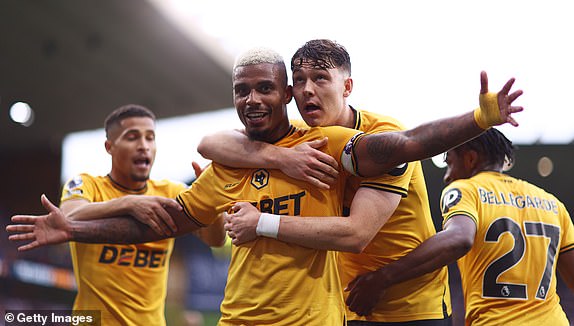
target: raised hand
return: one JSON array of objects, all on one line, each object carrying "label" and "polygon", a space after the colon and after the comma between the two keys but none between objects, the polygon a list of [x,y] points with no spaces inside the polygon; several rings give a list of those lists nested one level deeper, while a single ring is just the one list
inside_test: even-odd
[{"label": "raised hand", "polygon": [[289,155],[285,155],[280,168],[282,172],[293,178],[305,181],[316,187],[323,189],[329,189],[331,185],[335,184],[338,176],[337,161],[329,155],[318,149],[328,144],[328,139],[324,138],[317,140],[311,141],[300,144],[289,149]]},{"label": "raised hand", "polygon": [[16,215],[12,216],[11,220],[14,224],[8,225],[5,230],[12,235],[8,236],[10,241],[27,241],[27,243],[18,247],[18,251],[26,251],[47,245],[63,243],[70,240],[68,221],[60,209],[50,202],[46,196],[42,194],[41,201],[43,206],[48,211],[48,215]]},{"label": "raised hand", "polygon": [[177,211],[181,211],[182,209],[181,205],[173,199],[156,196],[129,195],[122,198],[122,200],[129,201],[127,205],[130,210],[130,215],[142,223],[147,225],[158,234],[161,235],[171,236],[177,232],[177,228],[176,224],[166,209],[170,208]]},{"label": "raised hand", "polygon": [[238,202],[233,205],[232,209],[233,213],[224,213],[224,229],[232,240],[232,244],[236,245],[240,245],[247,242],[255,240],[257,237],[256,230],[261,212],[249,202]]},{"label": "raised hand", "polygon": [[486,71],[481,71],[481,87],[479,99],[480,105],[480,110],[475,113],[475,118],[479,126],[484,129],[494,126],[509,123],[514,126],[518,126],[518,124],[511,114],[523,111],[523,106],[513,106],[512,104],[517,98],[523,94],[522,90],[515,91],[509,94],[515,81],[514,78],[509,79],[498,93],[490,93],[488,89],[488,79]]}]

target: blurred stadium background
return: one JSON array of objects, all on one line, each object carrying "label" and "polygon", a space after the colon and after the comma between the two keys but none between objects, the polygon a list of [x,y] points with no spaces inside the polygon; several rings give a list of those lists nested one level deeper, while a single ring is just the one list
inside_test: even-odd
[{"label": "blurred stadium background", "polygon": [[[574,199],[571,188],[574,183],[574,130],[571,126],[572,103],[564,98],[574,87],[573,51],[564,40],[574,23],[566,17],[571,5],[565,1],[550,1],[538,6],[510,0],[503,5],[493,1],[462,5],[453,1],[410,1],[393,5],[356,2],[352,5],[344,1],[318,1],[311,4],[297,0],[281,6],[262,1],[233,2],[170,0],[99,0],[0,0],[0,178],[4,183],[0,190],[0,309],[69,309],[75,293],[75,284],[67,245],[49,247],[27,253],[17,253],[15,245],[8,242],[4,228],[13,213],[43,213],[39,199],[42,192],[57,201],[63,181],[78,172],[105,173],[109,170],[109,160],[103,149],[103,119],[113,109],[128,102],[149,106],[158,116],[158,155],[152,177],[192,182],[191,160],[207,163],[194,151],[199,138],[207,132],[239,126],[231,102],[231,70],[233,58],[240,50],[257,44],[277,48],[288,60],[292,52],[309,38],[333,38],[347,47],[351,55],[356,88],[350,101],[354,106],[395,116],[411,127],[421,122],[462,112],[476,105],[479,70],[489,71],[493,85],[500,87],[507,77],[517,76],[517,86],[526,90],[520,103],[529,110],[517,117],[522,127],[501,129],[519,145],[516,164],[509,173],[537,184],[559,196],[573,215]],[[172,261],[167,311],[169,325],[212,325],[216,322],[227,270],[230,246],[214,251],[190,236],[178,239]],[[439,199],[443,172],[439,159],[423,161],[435,224],[440,229]],[[462,325],[462,300],[456,278],[456,268],[451,268],[456,325]],[[560,281],[559,292],[570,319],[574,321],[574,297]],[[488,35],[490,46],[481,46],[479,36]],[[485,26],[479,23],[487,14],[493,22]],[[289,105],[291,117],[299,118],[293,104]],[[317,20],[300,14],[304,9]],[[293,11],[293,16],[284,18],[284,11]]]}]

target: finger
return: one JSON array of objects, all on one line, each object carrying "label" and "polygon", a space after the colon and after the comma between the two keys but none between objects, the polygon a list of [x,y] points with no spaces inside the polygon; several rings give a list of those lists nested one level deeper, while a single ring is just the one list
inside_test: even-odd
[{"label": "finger", "polygon": [[512,106],[509,108],[509,112],[514,113],[521,112],[525,109],[521,106]]},{"label": "finger", "polygon": [[345,288],[344,291],[352,291],[354,287],[355,287],[357,282],[359,281],[359,277],[357,277],[350,282],[348,284]]},{"label": "finger", "polygon": [[160,227],[155,220],[151,219],[149,220],[147,220],[146,223],[156,234],[168,236],[167,231]]},{"label": "finger", "polygon": [[11,241],[18,241],[31,240],[35,240],[36,238],[35,234],[33,233],[20,233],[22,234],[17,234],[11,235],[7,238]]},{"label": "finger", "polygon": [[503,87],[499,93],[504,94],[504,95],[508,94],[513,85],[515,81],[515,78],[510,78]]},{"label": "finger", "polygon": [[520,126],[519,125],[515,119],[513,117],[509,116],[507,119],[507,122],[511,124],[512,126],[516,127]]},{"label": "finger", "polygon": [[223,218],[226,223],[224,224],[229,224],[227,223],[231,222],[231,215],[226,212],[223,213]]},{"label": "finger", "polygon": [[325,172],[318,170],[311,170],[309,173],[314,177],[319,180],[320,180],[324,183],[331,185],[335,184],[337,177],[335,176],[333,176]]},{"label": "finger", "polygon": [[518,90],[512,93],[513,94],[508,95],[508,99],[509,103],[511,103],[523,94],[523,92],[522,90]]},{"label": "finger", "polygon": [[183,210],[183,207],[174,199],[168,198],[158,197],[162,206],[165,208],[170,208],[174,210],[181,211]]},{"label": "finger", "polygon": [[488,80],[487,73],[484,71],[482,71],[480,76],[481,78],[481,87],[480,94],[484,94],[488,93]]},{"label": "finger", "polygon": [[50,212],[58,210],[58,208],[49,200],[45,194],[42,194],[41,197],[41,202],[44,208]]},{"label": "finger", "polygon": [[307,142],[307,144],[311,147],[315,149],[318,149],[328,144],[328,139],[329,138],[325,137],[324,138],[312,141]]},{"label": "finger", "polygon": [[334,176],[338,175],[338,169],[337,171],[338,165],[337,160],[336,160],[331,156],[323,152],[319,151],[316,152],[316,157],[318,161],[319,161],[324,164],[322,165],[318,165],[320,166],[322,171],[329,174]]},{"label": "finger", "polygon": [[31,250],[40,246],[38,242],[39,241],[34,241],[30,243],[22,246],[18,247],[18,250],[19,252]]},{"label": "finger", "polygon": [[177,226],[175,222],[169,213],[162,207],[156,212],[160,219],[160,224],[165,224],[167,231],[171,233],[168,235],[170,235],[176,232],[177,232]]},{"label": "finger", "polygon": [[329,190],[330,189],[330,185],[326,183],[325,183],[318,179],[310,176],[309,175],[306,179],[308,183],[312,185],[317,188],[325,190]]},{"label": "finger", "polygon": [[193,169],[196,176],[196,178],[200,176],[202,174],[203,170],[199,164],[197,162],[193,161],[192,164]]},{"label": "finger", "polygon": [[233,207],[234,209],[234,214],[232,215],[236,216],[241,213],[241,211],[246,209],[250,207],[248,206],[252,206],[252,204],[247,202],[239,202]]},{"label": "finger", "polygon": [[9,225],[6,227],[6,231],[11,233],[22,232],[33,232],[35,227],[35,225],[27,224],[25,225]]},{"label": "finger", "polygon": [[353,292],[351,292],[347,298],[347,299],[345,302],[351,311],[355,312],[356,308],[356,303],[357,299],[356,298],[356,294]]},{"label": "finger", "polygon": [[14,223],[34,224],[35,224],[36,220],[36,218],[35,216],[27,215],[16,215],[11,217],[11,221]]}]

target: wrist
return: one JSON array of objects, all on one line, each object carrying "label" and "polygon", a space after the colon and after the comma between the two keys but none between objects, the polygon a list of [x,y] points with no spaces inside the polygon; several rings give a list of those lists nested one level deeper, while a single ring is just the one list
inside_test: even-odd
[{"label": "wrist", "polygon": [[498,93],[487,93],[485,94],[480,94],[479,99],[480,107],[474,111],[474,117],[475,121],[479,127],[485,130],[493,126],[503,123],[500,113],[500,110],[498,102]]},{"label": "wrist", "polygon": [[271,145],[267,154],[265,155],[267,162],[268,168],[277,169],[283,171],[284,165],[286,161],[285,159],[289,154],[289,148],[285,148]]},{"label": "wrist", "polygon": [[276,239],[278,235],[280,222],[280,215],[276,215],[267,213],[261,213],[256,229],[256,233],[258,236],[262,236]]},{"label": "wrist", "polygon": [[78,222],[73,220],[69,220],[66,224],[64,228],[64,232],[66,240],[64,241],[75,241],[79,240],[77,235],[78,233],[79,224]]}]

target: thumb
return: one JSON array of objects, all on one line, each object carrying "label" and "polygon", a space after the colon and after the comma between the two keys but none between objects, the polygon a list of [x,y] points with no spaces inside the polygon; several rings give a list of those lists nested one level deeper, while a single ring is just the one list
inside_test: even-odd
[{"label": "thumb", "polygon": [[484,94],[488,93],[488,79],[487,74],[485,71],[481,71],[481,76],[480,74],[481,80],[481,87],[480,94]]},{"label": "thumb", "polygon": [[357,277],[350,282],[348,284],[344,290],[346,292],[351,291],[355,286],[359,279],[359,277]]},{"label": "thumb", "polygon": [[197,162],[193,161],[192,162],[192,166],[194,170],[195,176],[196,174],[196,178],[200,176],[203,171],[203,170],[199,164]]},{"label": "thumb", "polygon": [[328,139],[329,138],[325,137],[324,138],[308,142],[308,145],[313,148],[318,149],[328,144]]},{"label": "thumb", "polygon": [[41,202],[44,208],[50,212],[57,210],[59,209],[49,200],[45,194],[42,194],[41,198]]}]

